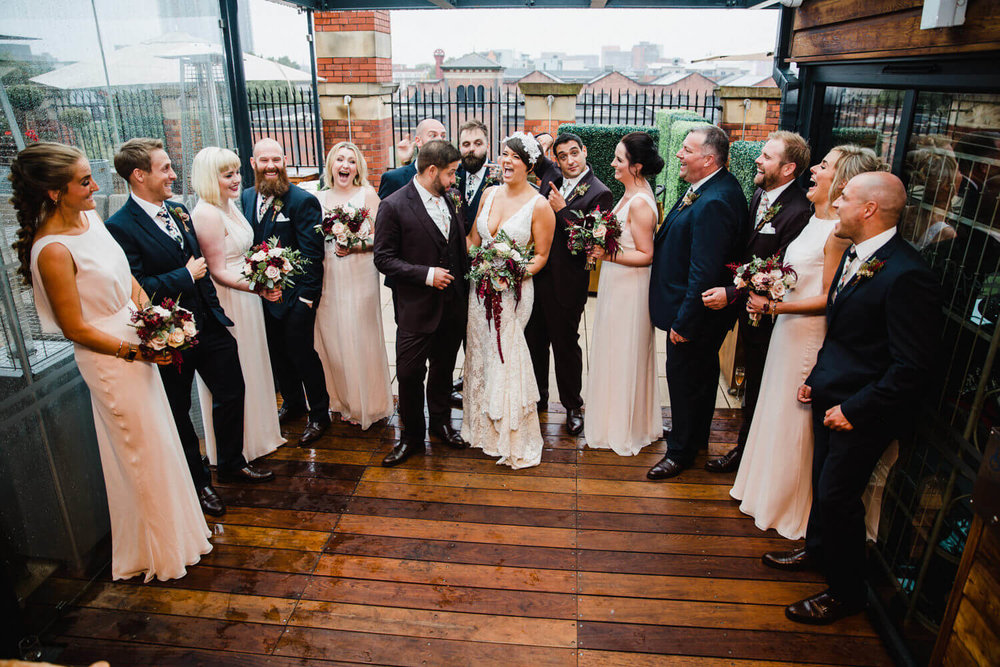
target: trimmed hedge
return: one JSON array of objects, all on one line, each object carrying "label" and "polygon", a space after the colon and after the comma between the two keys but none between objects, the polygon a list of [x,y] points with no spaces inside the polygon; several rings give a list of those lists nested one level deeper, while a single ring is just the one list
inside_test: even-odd
[{"label": "trimmed hedge", "polygon": [[671,126],[678,121],[708,121],[695,112],[685,109],[662,109],[655,112],[655,124],[660,133],[659,152],[666,166],[657,179],[657,185],[665,185],[667,181],[667,173],[672,162],[676,162],[676,149],[672,153]]},{"label": "trimmed hedge", "polygon": [[640,131],[650,134],[654,142],[659,143],[660,133],[656,127],[622,125],[589,125],[567,124],[560,127],[560,133],[569,132],[579,135],[587,148],[588,162],[598,179],[608,186],[611,190],[616,201],[624,195],[624,186],[614,178],[614,171],[611,164],[616,146],[625,135],[631,132]]},{"label": "trimmed hedge", "polygon": [[663,148],[669,157],[666,161],[665,173],[663,181],[664,189],[662,200],[665,210],[671,209],[678,199],[687,189],[690,185],[679,178],[679,161],[674,157],[680,149],[684,139],[690,130],[711,124],[703,120],[676,120],[670,127],[670,135],[668,145]]},{"label": "trimmed hedge", "polygon": [[729,170],[737,179],[740,183],[747,199],[748,205],[756,188],[754,181],[757,170],[755,161],[761,154],[765,141],[750,141],[738,140],[730,143],[729,164]]},{"label": "trimmed hedge", "polygon": [[832,129],[832,145],[853,144],[873,149],[878,156],[882,156],[883,138],[883,134],[880,130],[872,128],[836,127]]}]

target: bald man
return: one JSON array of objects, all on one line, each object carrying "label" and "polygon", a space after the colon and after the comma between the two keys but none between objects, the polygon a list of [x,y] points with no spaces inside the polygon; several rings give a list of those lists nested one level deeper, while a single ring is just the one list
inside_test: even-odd
[{"label": "bald man", "polygon": [[764,554],[763,561],[767,566],[789,570],[818,569],[825,574],[829,589],[786,607],[786,616],[795,622],[825,624],[862,611],[866,605],[866,534],[862,494],[881,455],[892,440],[907,435],[919,407],[922,387],[927,386],[941,330],[941,303],[938,283],[915,249],[898,235],[896,227],[906,199],[903,183],[895,176],[884,172],[869,172],[853,177],[833,205],[841,217],[833,234],[851,242],[832,281],[827,304],[827,333],[815,365],[798,394],[799,401],[812,406],[814,427],[813,496],[804,549]]},{"label": "bald man", "polygon": [[303,447],[318,439],[330,425],[329,400],[322,366],[314,347],[314,327],[316,308],[320,299],[323,280],[324,240],[313,228],[322,222],[322,210],[318,199],[290,182],[287,175],[283,148],[275,139],[263,138],[255,144],[251,161],[255,173],[254,187],[243,191],[241,198],[244,215],[253,227],[255,245],[276,236],[285,248],[297,249],[308,262],[304,267],[304,273],[295,277],[295,284],[284,291],[280,302],[264,301],[264,317],[270,358],[283,400],[278,416],[283,424],[306,415],[308,406],[308,418],[298,444]]},{"label": "bald man", "polygon": [[401,162],[408,162],[408,164],[389,171],[382,175],[379,186],[378,195],[381,201],[409,183],[417,172],[415,154],[421,145],[433,140],[446,140],[446,131],[444,125],[436,119],[428,118],[421,121],[417,126],[414,139],[410,142],[407,135],[400,143],[397,153]]}]

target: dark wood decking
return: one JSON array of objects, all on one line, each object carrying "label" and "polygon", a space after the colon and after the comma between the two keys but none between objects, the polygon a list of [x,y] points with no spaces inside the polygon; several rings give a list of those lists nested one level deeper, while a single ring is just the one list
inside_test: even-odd
[{"label": "dark wood decking", "polygon": [[[392,470],[378,465],[398,434],[395,420],[367,431],[337,423],[313,450],[284,446],[268,458],[278,481],[260,486],[219,485],[230,510],[222,521],[212,522],[215,549],[182,580],[163,583],[111,582],[107,574],[77,602],[46,640],[68,645],[61,662],[78,665],[105,658],[113,665],[297,666],[366,663],[401,665],[696,665],[789,664],[885,665],[892,663],[864,615],[815,629],[786,621],[782,606],[823,587],[817,575],[771,571],[759,562],[761,552],[791,545],[772,532],[761,533],[727,496],[733,475],[710,475],[698,465],[671,482],[647,482],[644,473],[663,453],[663,441],[630,459],[584,448],[581,440],[564,436],[562,413],[544,415],[546,447],[541,466],[514,472],[475,451],[455,452],[440,445]],[[716,412],[713,448],[723,452],[734,439],[738,410]],[[78,582],[56,578],[40,594],[36,603],[55,602]]]}]

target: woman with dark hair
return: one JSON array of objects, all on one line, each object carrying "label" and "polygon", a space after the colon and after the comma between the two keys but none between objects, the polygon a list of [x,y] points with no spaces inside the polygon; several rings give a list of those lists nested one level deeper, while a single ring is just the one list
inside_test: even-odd
[{"label": "woman with dark hair", "polygon": [[139,346],[130,315],[148,299],[130,272],[126,256],[96,213],[93,195],[98,189],[86,157],[77,149],[57,143],[34,143],[19,153],[11,166],[12,198],[20,227],[14,247],[21,261],[20,274],[31,287],[43,332],[61,333],[74,343],[75,360],[91,394],[95,424],[108,498],[112,532],[112,575],[115,580],[144,574],[145,580],[179,578],[211,548],[210,533],[202,514],[159,374],[152,364],[171,364],[171,354]]},{"label": "woman with dark hair", "polygon": [[651,137],[645,132],[633,132],[626,135],[616,147],[612,164],[616,179],[625,186],[624,195],[613,210],[623,231],[619,240],[621,248],[615,256],[606,256],[600,248],[593,253],[604,261],[595,312],[586,395],[588,411],[584,432],[589,447],[611,449],[621,456],[635,455],[645,446],[661,437],[662,420],[655,362],[654,332],[648,308],[650,270],[653,254],[653,237],[658,215],[653,193],[648,181],[662,170],[664,164]]},{"label": "woman with dark hair", "polygon": [[[555,217],[549,204],[526,180],[531,168],[542,153],[541,147],[531,134],[516,133],[504,140],[500,162],[503,184],[489,188],[483,193],[475,223],[468,236],[470,247],[493,239],[502,231],[522,248],[533,242],[535,250],[520,288],[520,301],[516,300],[514,286],[510,284],[502,295],[499,333],[487,317],[482,301],[472,294],[469,299],[464,380],[462,437],[473,446],[515,469],[538,465],[541,459],[542,441],[537,411],[539,395],[524,331],[532,310],[534,291],[531,279],[546,263],[554,232]],[[502,359],[498,349],[498,338],[503,354]]]}]

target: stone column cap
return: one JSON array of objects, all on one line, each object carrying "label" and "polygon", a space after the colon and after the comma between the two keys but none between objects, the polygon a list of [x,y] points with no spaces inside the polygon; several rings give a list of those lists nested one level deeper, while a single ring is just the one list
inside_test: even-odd
[{"label": "stone column cap", "polygon": [[558,96],[577,96],[584,84],[580,83],[533,82],[521,82],[517,84],[522,93],[526,95],[539,96],[545,96],[549,95]]},{"label": "stone column cap", "polygon": [[780,88],[767,86],[719,86],[716,90],[716,96],[720,98],[763,99],[781,99],[782,96]]},{"label": "stone column cap", "polygon": [[377,96],[395,93],[399,87],[399,83],[388,83],[359,82],[355,83],[318,83],[318,94],[322,96],[341,96],[345,95],[358,96]]}]

